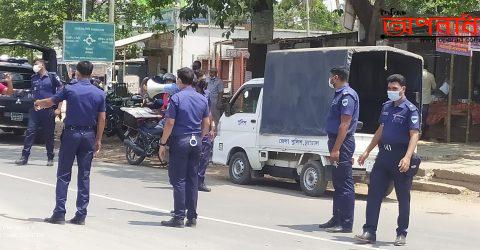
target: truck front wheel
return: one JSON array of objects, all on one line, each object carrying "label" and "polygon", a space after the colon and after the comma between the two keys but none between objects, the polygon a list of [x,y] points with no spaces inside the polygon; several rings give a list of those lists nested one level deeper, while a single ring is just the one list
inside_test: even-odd
[{"label": "truck front wheel", "polygon": [[309,161],[303,166],[300,176],[300,185],[302,190],[306,195],[316,197],[321,196],[325,191],[327,187],[327,182],[325,173],[325,169],[319,162],[315,161]]},{"label": "truck front wheel", "polygon": [[250,183],[252,177],[251,173],[252,173],[251,167],[247,156],[244,152],[238,152],[232,155],[229,165],[229,171],[230,179],[233,183],[243,185]]}]

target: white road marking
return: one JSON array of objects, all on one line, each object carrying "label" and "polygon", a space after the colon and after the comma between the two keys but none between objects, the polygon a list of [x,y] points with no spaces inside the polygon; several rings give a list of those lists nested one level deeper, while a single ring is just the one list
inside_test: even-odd
[{"label": "white road marking", "polygon": [[[383,248],[378,248],[367,245],[361,245],[350,242],[337,241],[325,238],[304,234],[285,231],[266,227],[258,226],[237,222],[214,218],[211,217],[199,216],[200,219],[212,221],[225,224],[248,228],[282,234],[292,236],[309,239],[322,241],[337,244],[343,245],[347,245],[352,247],[366,249],[381,249]],[[92,193],[89,195],[96,197],[108,200],[126,204],[147,209],[165,213],[169,213],[171,211],[167,210],[158,208],[141,204],[120,199],[97,194]],[[0,175],[16,179],[30,182],[38,184],[55,188],[54,184],[44,182],[27,178],[0,172]],[[77,190],[70,187],[68,191],[77,192]]]}]

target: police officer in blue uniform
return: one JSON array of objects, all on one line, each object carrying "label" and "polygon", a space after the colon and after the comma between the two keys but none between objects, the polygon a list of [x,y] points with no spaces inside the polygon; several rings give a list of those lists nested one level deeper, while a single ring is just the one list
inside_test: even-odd
[{"label": "police officer in blue uniform", "polygon": [[163,226],[174,227],[184,227],[185,212],[187,219],[187,226],[192,227],[196,226],[197,211],[196,213],[198,194],[198,168],[202,144],[202,138],[208,133],[209,127],[209,112],[207,100],[192,87],[194,76],[194,71],[189,68],[182,68],[177,71],[177,85],[181,91],[171,97],[169,103],[165,117],[166,122],[160,144],[161,144],[159,152],[161,159],[165,159],[167,141],[169,145],[169,178],[174,190],[174,214],[172,220],[160,222]]},{"label": "police officer in blue uniform", "polygon": [[64,100],[67,100],[67,111],[62,134],[57,174],[56,195],[56,204],[53,214],[50,218],[46,218],[45,222],[56,224],[65,224],[65,205],[67,198],[68,186],[71,179],[72,166],[76,156],[78,168],[78,184],[77,199],[76,203],[77,211],[74,217],[69,222],[73,224],[84,225],[87,214],[87,207],[89,202],[90,188],[90,173],[93,156],[99,152],[105,123],[105,93],[101,90],[91,84],[90,80],[93,69],[93,64],[88,61],[82,61],[77,64],[76,71],[76,75],[77,83],[65,86],[63,89],[50,98],[36,101],[35,106],[36,110],[48,108]]},{"label": "police officer in blue uniform", "polygon": [[330,88],[335,88],[335,92],[326,123],[326,131],[328,135],[328,145],[330,153],[330,160],[334,166],[332,178],[333,185],[335,190],[333,200],[333,217],[326,223],[319,225],[320,228],[324,228],[327,232],[334,233],[348,233],[352,231],[354,212],[355,193],[354,188],[354,182],[352,174],[352,157],[355,150],[355,145],[354,134],[356,130],[359,114],[359,98],[355,90],[352,89],[347,82],[349,73],[347,69],[343,67],[331,69],[330,73],[329,84]]},{"label": "police officer in blue uniform", "polygon": [[[24,145],[21,158],[14,162],[18,165],[27,165],[31,149],[38,131],[40,127],[42,127],[47,151],[47,166],[53,166],[54,152],[55,115],[61,116],[61,102],[56,105],[47,109],[39,110],[37,111],[32,108],[29,112],[29,121],[24,142]],[[62,86],[60,80],[55,73],[48,72],[45,66],[45,60],[38,59],[34,61],[33,71],[36,73],[32,76],[31,83],[32,81],[31,88],[35,100],[38,100],[52,97]]]},{"label": "police officer in blue uniform", "polygon": [[395,74],[387,77],[388,87],[388,97],[390,101],[386,102],[383,106],[379,120],[380,125],[367,149],[359,158],[359,163],[363,165],[369,154],[378,144],[379,148],[379,153],[375,161],[370,177],[370,182],[367,200],[366,217],[366,222],[363,228],[363,234],[355,237],[361,243],[376,243],[376,234],[381,204],[389,185],[393,180],[399,206],[399,210],[397,236],[394,245],[401,246],[406,244],[407,229],[409,224],[410,204],[410,193],[413,177],[418,170],[420,159],[414,152],[419,138],[420,124],[421,119],[417,107],[405,98],[406,84],[406,79],[401,75]]},{"label": "police officer in blue uniform", "polygon": [[195,85],[197,92],[203,95],[207,100],[209,108],[210,127],[209,132],[202,140],[202,148],[199,166],[198,169],[198,190],[204,192],[209,192],[212,190],[206,185],[205,178],[206,170],[211,159],[213,152],[213,141],[215,137],[215,122],[211,113],[211,107],[210,92],[206,89],[207,83],[205,77],[201,73],[197,75],[198,80]]}]

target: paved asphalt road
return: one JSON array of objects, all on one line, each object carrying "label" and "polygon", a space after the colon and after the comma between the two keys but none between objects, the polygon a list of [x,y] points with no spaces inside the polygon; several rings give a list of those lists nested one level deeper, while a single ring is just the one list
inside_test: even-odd
[{"label": "paved asphalt road", "polygon": [[[159,222],[169,218],[168,211],[173,207],[172,190],[168,183],[167,170],[154,168],[126,166],[96,162],[92,172],[92,194],[86,226],[64,225],[52,225],[41,222],[51,214],[54,204],[54,190],[56,167],[45,167],[45,150],[41,147],[35,147],[28,167],[14,167],[13,162],[19,155],[21,138],[13,143],[0,137],[0,249],[203,249],[209,250],[218,249],[244,250],[249,249],[394,249],[392,243],[395,236],[397,205],[395,199],[387,199],[382,208],[377,245],[356,245],[352,239],[355,234],[329,234],[318,229],[318,223],[326,221],[331,215],[331,192],[321,198],[312,199],[302,195],[295,184],[268,180],[257,181],[253,186],[236,186],[219,177],[208,177],[214,192],[199,194],[199,223],[196,229],[177,229],[161,227]],[[408,245],[401,249],[479,249],[480,202],[464,202],[448,196],[419,193],[415,192],[412,198],[413,203]],[[364,222],[365,196],[359,195],[356,204],[354,233],[359,233]],[[74,216],[75,208],[76,171],[74,171],[69,195],[67,218]]]}]

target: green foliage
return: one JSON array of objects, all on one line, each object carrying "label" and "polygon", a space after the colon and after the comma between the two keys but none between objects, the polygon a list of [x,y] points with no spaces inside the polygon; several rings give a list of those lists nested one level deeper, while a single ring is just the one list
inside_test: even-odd
[{"label": "green foliage", "polygon": [[[81,21],[81,0],[0,0],[0,6],[2,6],[2,12],[0,26],[0,38],[21,39],[43,44],[49,46],[61,44],[63,33],[63,22],[67,20],[77,21]],[[150,24],[152,14],[149,3],[155,1],[147,0],[115,0],[115,9],[116,37],[118,39],[124,38],[130,36],[135,32],[144,32]],[[99,22],[108,22],[108,14],[109,0],[87,0],[87,17],[88,21]],[[167,1],[157,1],[160,2],[169,2]]]},{"label": "green foliage", "polygon": [[[208,14],[208,9],[209,7],[214,20],[212,20],[214,24],[222,28],[228,27],[229,31],[224,34],[228,37],[235,27],[245,23],[250,16],[254,6],[259,0],[244,0],[240,1],[236,0],[192,0],[187,2],[186,6],[182,7],[180,17],[187,22],[201,17],[206,18]],[[192,29],[193,32],[198,26],[195,22],[191,22],[187,29]],[[185,34],[185,30],[183,30],[181,34]]]},{"label": "green foliage", "polygon": [[[307,23],[307,13],[305,4],[305,0],[284,0],[274,7],[274,19],[276,28],[291,29],[306,29]],[[322,0],[310,0],[310,30],[319,30],[332,31],[335,33],[345,31],[341,23],[341,19],[337,12],[329,12]]]},{"label": "green foliage", "polygon": [[386,4],[388,8],[394,8],[398,10],[406,11],[408,15],[459,15],[466,12],[480,11],[480,0],[387,0]]}]

